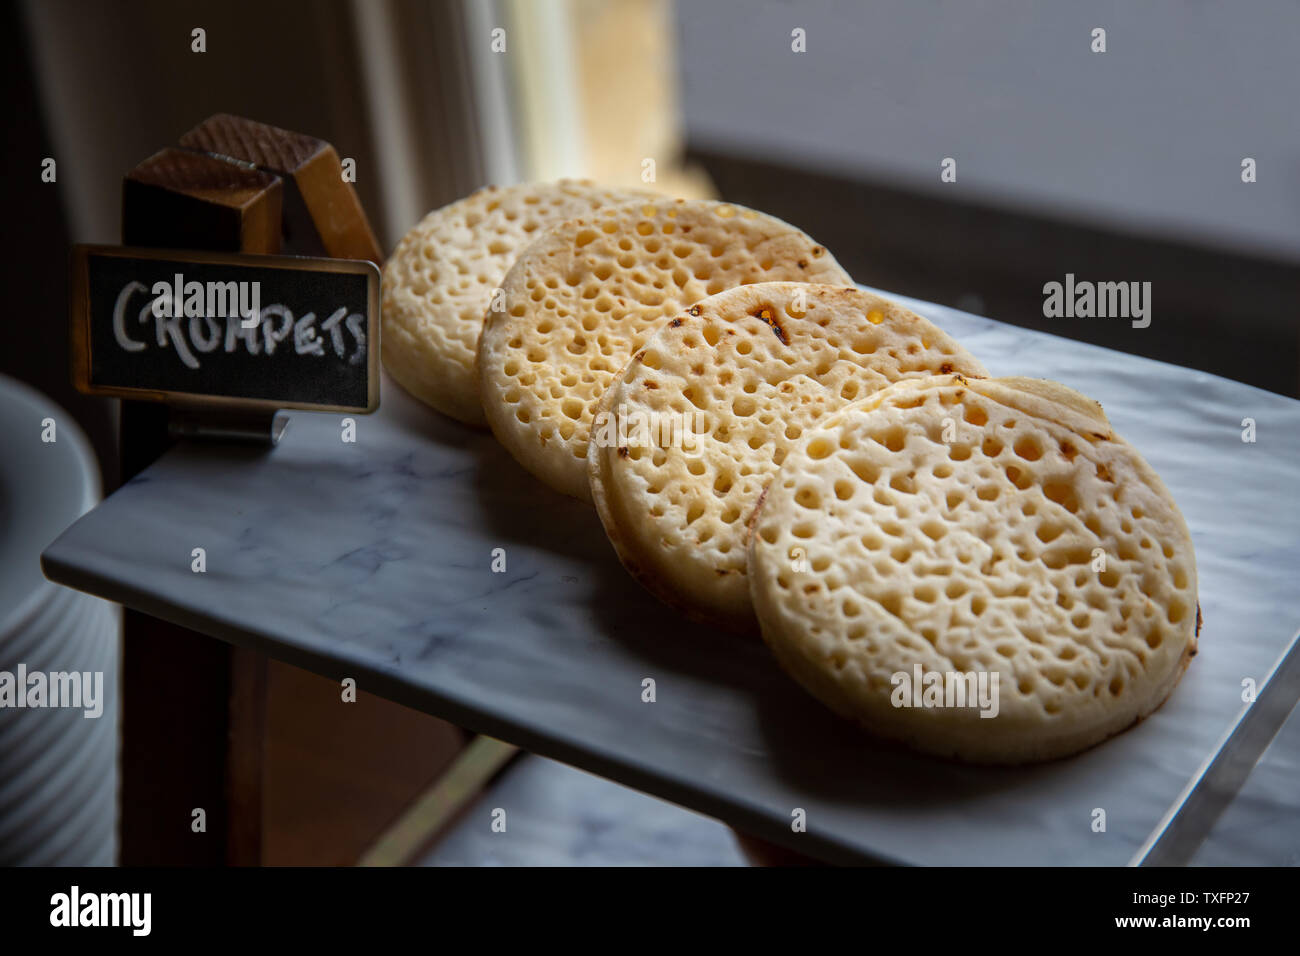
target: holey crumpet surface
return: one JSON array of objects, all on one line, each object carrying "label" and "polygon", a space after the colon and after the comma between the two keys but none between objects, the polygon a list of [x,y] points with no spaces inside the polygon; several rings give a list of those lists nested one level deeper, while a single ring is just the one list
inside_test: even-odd
[{"label": "holey crumpet surface", "polygon": [[1187,526],[1162,482],[1133,447],[1115,434],[1098,404],[1057,383],[1022,378],[970,379],[955,375],[899,382],[824,419],[787,455],[763,500],[750,540],[749,581],[763,636],[782,666],[822,702],[877,734],[932,753],[978,762],[1023,763],[1072,754],[1124,730],[1161,706],[1196,652],[1199,623],[1196,564]]},{"label": "holey crumpet surface", "polygon": [[501,307],[488,313],[479,346],[478,367],[485,411],[494,434],[523,466],[556,490],[581,499],[590,499],[586,462],[590,426],[604,389],[660,324],[706,296],[747,283],[788,280],[848,285],[851,281],[826,249],[786,222],[743,207],[711,201],[662,201],[613,206],[555,227],[522,253],[504,280]]},{"label": "holey crumpet surface", "polygon": [[382,335],[381,355],[385,368],[408,392],[444,414],[473,425],[485,425],[474,369],[475,350],[488,305],[517,254],[549,226],[606,205],[654,195],[642,191],[608,189],[586,181],[566,180],[505,187],[488,187],[428,214],[403,237],[386,263],[383,276]]},{"label": "holey crumpet surface", "polygon": [[757,632],[746,573],[746,533],[762,490],[803,433],[830,412],[899,380],[951,372],[984,375],[982,365],[933,323],[877,295],[853,288],[785,282],[745,285],[705,298],[667,322],[642,346],[606,390],[596,416],[588,458],[592,494],[606,531],[627,569],[661,599],[698,618],[736,631]]}]

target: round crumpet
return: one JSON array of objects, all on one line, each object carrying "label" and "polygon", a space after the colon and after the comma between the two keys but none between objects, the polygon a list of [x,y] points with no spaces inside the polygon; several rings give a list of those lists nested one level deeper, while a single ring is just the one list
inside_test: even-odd
[{"label": "round crumpet", "polygon": [[595,409],[606,386],[660,323],[708,295],[747,283],[781,279],[847,285],[851,280],[828,252],[795,227],[754,210],[713,201],[664,200],[609,207],[552,228],[521,254],[503,281],[504,301],[488,313],[479,345],[478,368],[485,410],[494,434],[523,466],[557,491],[589,501],[586,467],[588,436]]},{"label": "round crumpet", "polygon": [[874,733],[928,752],[983,763],[1026,763],[1069,755],[1123,731],[1164,702],[1196,651],[1199,620],[1195,556],[1186,524],[1160,479],[1130,445],[1114,434],[1099,404],[1057,383],[1021,378],[983,379],[943,376],[899,382],[826,418],[787,457],[767,491],[751,532],[749,559],[751,591],[763,635],[781,665],[820,701]]},{"label": "round crumpet", "polygon": [[707,297],[659,328],[605,392],[594,421],[588,452],[590,488],[603,524],[625,567],[657,596],[697,618],[740,632],[757,631],[746,572],[746,529],[762,491],[800,435],[828,413],[901,379],[956,372],[977,376],[986,374],[979,362],[931,322],[879,296],[850,287],[772,282],[742,286]]},{"label": "round crumpet", "polygon": [[404,236],[385,265],[383,275],[381,358],[390,375],[410,393],[439,411],[468,424],[485,425],[474,367],[475,352],[486,309],[517,253],[547,227],[604,206],[655,195],[644,191],[607,189],[585,181],[567,181],[484,188],[466,198],[429,213]]}]

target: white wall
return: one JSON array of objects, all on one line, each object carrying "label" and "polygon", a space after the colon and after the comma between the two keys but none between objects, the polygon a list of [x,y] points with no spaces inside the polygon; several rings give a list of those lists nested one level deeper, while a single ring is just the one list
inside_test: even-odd
[{"label": "white wall", "polygon": [[[1093,0],[1084,3],[1061,0],[799,0],[676,0],[685,119],[690,145],[980,200],[991,200],[1152,235],[1167,236],[1290,260],[1300,260],[1300,6],[1296,0]],[[958,183],[940,184],[938,167],[945,156],[958,159]],[[1258,160],[1258,183],[1243,185],[1239,165],[1246,155]],[[1090,53],[1091,29],[1106,28],[1108,53]],[[791,53],[791,29],[807,31],[807,53]]]}]

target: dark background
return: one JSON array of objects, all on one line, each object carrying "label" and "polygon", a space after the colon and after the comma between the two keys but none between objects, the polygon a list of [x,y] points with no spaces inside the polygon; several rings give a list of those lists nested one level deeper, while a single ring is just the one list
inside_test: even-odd
[{"label": "dark background", "polygon": [[6,187],[4,207],[9,218],[4,234],[6,304],[1,318],[4,345],[0,347],[0,372],[30,383],[74,415],[91,437],[105,474],[116,474],[116,452],[112,438],[113,410],[109,401],[82,396],[73,389],[70,378],[68,322],[69,230],[57,185],[39,183],[40,158],[53,155],[41,115],[19,8],[9,2],[0,6],[0,55],[3,59],[6,144],[1,160]]}]

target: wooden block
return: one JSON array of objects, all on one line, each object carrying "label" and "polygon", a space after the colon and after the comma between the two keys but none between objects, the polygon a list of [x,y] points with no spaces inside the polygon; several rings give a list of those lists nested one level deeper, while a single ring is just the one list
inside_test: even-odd
[{"label": "wooden block", "polygon": [[283,185],[279,177],[259,169],[176,148],[163,149],[135,167],[124,179],[122,228],[123,244],[149,247],[239,251],[257,254],[276,254],[280,252]]},{"label": "wooden block", "polygon": [[181,146],[234,160],[283,177],[287,185],[284,210],[285,250],[298,254],[369,260],[382,265],[382,254],[354,188],[343,179],[341,162],[334,147],[322,140],[229,114],[214,115],[181,137]]}]

